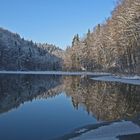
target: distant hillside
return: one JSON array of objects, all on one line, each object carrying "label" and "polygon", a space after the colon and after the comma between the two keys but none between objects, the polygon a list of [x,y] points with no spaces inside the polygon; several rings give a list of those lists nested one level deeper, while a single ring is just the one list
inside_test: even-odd
[{"label": "distant hillside", "polygon": [[43,45],[34,43],[31,41],[24,40],[24,38],[21,38],[18,34],[14,33],[11,32],[2,28],[0,28],[0,70],[57,70],[61,69],[62,65],[61,53],[62,55],[63,53],[63,51],[53,45],[45,44],[45,46]]},{"label": "distant hillside", "polygon": [[38,47],[43,49],[50,53],[51,54],[56,56],[60,58],[63,58],[64,56],[64,51],[58,47],[54,46],[56,45],[50,44],[46,44],[48,43],[44,44],[38,43],[37,45]]}]

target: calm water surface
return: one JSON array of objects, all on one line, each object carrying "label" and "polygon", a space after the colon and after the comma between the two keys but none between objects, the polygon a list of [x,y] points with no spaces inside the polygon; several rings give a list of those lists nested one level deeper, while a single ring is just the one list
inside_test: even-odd
[{"label": "calm water surface", "polygon": [[88,78],[82,78],[78,76],[44,76],[30,75],[0,75],[0,140],[23,140],[27,139],[32,140],[47,140],[55,138],[63,135],[72,131],[76,128],[89,124],[93,124],[104,121],[109,121],[121,119],[130,119],[134,118],[138,116],[140,111],[140,86],[125,84],[106,82],[99,82],[91,80]]}]

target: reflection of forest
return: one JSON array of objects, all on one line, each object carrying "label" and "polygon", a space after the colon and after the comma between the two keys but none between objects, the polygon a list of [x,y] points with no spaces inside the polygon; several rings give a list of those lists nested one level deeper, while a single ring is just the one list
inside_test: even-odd
[{"label": "reflection of forest", "polygon": [[99,120],[108,121],[126,118],[130,118],[136,116],[140,111],[140,86],[136,86],[132,85],[115,83],[103,82],[96,82],[87,78],[82,78],[74,76],[61,77],[59,76],[33,76],[29,75],[23,76],[24,75],[18,76],[7,76],[1,75],[0,78],[0,113],[6,112],[18,106],[26,101],[32,101],[33,99],[37,99],[53,97],[65,91],[66,95],[70,97],[73,104],[74,108],[78,109],[79,106],[82,106],[86,111],[94,116]]},{"label": "reflection of forest", "polygon": [[83,106],[87,112],[91,114],[97,118],[98,119],[104,121],[108,121],[126,118],[130,118],[136,116],[140,111],[140,86],[136,86],[132,85],[115,83],[99,82],[88,79],[83,79],[76,77],[66,77],[64,80],[65,86],[65,90],[67,95],[70,96],[74,107],[78,110],[78,106]]},{"label": "reflection of forest", "polygon": [[56,93],[55,87],[57,87],[61,82],[61,80],[59,76],[47,76],[25,75],[26,76],[20,75],[13,75],[8,76],[4,75],[0,75],[0,113],[6,112],[12,109],[13,108],[18,107],[18,106],[26,101],[32,101],[33,99],[40,98],[45,98],[55,96],[56,94],[60,94],[57,92]]}]

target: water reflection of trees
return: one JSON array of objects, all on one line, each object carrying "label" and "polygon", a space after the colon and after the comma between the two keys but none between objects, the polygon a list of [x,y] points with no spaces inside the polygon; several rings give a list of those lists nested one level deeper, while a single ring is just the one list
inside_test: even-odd
[{"label": "water reflection of trees", "polygon": [[18,106],[26,101],[31,101],[34,99],[39,98],[46,98],[54,96],[58,94],[60,93],[55,91],[59,91],[57,90],[57,86],[60,85],[61,81],[61,78],[58,76],[45,76],[27,75],[7,75],[9,76],[4,75],[0,75],[0,113],[6,112],[14,108],[18,107]]},{"label": "water reflection of trees", "polygon": [[139,104],[140,98],[140,86],[136,86],[127,84],[114,83],[104,82],[96,82],[89,79],[83,79],[76,77],[67,77],[64,79],[66,94],[71,97],[72,102],[74,106],[77,110],[79,106],[83,106],[87,112],[93,115],[98,119],[105,121],[120,119],[125,118],[130,118],[136,116],[140,110],[140,102]]},{"label": "water reflection of trees", "polygon": [[40,98],[46,99],[50,97],[53,97],[65,91],[66,95],[70,97],[74,108],[78,109],[80,105],[90,114],[91,114],[100,120],[107,121],[126,118],[130,118],[136,116],[140,111],[140,86],[136,86],[127,84],[114,83],[104,82],[96,82],[87,78],[83,78],[72,76],[65,77],[55,76],[40,76],[30,75],[22,76],[24,75],[16,76],[9,76],[1,75],[0,78],[0,113],[6,112],[12,109],[17,107],[21,104],[27,101],[31,101],[34,99],[42,99]]}]

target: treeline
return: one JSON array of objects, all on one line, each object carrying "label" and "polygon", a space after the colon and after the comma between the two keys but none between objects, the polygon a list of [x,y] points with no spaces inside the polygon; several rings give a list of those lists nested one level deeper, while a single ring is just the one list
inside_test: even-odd
[{"label": "treeline", "polygon": [[60,70],[62,67],[62,58],[59,58],[61,57],[57,55],[60,53],[63,53],[63,51],[53,45],[45,44],[40,44],[34,43],[31,41],[24,40],[24,38],[21,38],[18,34],[12,33],[7,30],[0,28],[0,70]]},{"label": "treeline", "polygon": [[99,24],[91,31],[89,30],[85,38],[79,38],[79,36],[78,35],[74,36],[73,40],[72,45],[71,47],[67,48],[65,57],[64,62],[64,69],[67,70],[77,70],[100,71],[106,71],[126,73],[140,73],[140,1],[138,0],[119,0],[116,7],[112,13],[112,16],[106,20],[104,24]]}]

